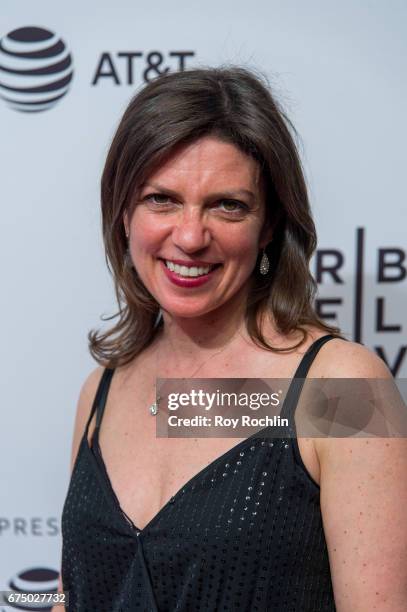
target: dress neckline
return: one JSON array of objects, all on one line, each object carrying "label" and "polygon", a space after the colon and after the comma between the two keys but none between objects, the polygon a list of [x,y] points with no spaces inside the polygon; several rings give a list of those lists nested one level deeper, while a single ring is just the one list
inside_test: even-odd
[{"label": "dress neckline", "polygon": [[[231,455],[243,448],[257,438],[267,438],[267,434],[272,428],[268,426],[254,433],[236,444],[214,459],[195,474],[180,487],[157,512],[146,524],[143,528],[138,527],[123,509],[114,489],[104,461],[98,439],[95,439],[93,435],[91,445],[87,437],[84,438],[86,449],[92,460],[98,473],[101,477],[104,484],[107,488],[107,494],[115,509],[124,519],[126,525],[130,527],[131,531],[136,533],[136,536],[140,536],[154,525],[162,516],[171,505],[175,501],[195,483],[204,477],[206,473],[214,469],[217,465],[225,460]],[[283,443],[287,443],[286,439],[278,438],[272,440],[270,436],[270,440],[273,446],[276,440]]]}]

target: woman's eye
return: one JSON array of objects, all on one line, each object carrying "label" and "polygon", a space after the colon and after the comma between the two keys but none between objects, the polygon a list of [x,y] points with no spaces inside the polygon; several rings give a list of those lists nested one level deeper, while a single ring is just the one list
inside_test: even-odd
[{"label": "woman's eye", "polygon": [[234,213],[235,212],[243,212],[247,210],[247,206],[241,202],[233,200],[221,200],[220,203],[224,208],[225,211]]},{"label": "woman's eye", "polygon": [[148,195],[143,199],[152,202],[156,204],[166,204],[170,198],[166,195],[157,193],[153,193]]}]

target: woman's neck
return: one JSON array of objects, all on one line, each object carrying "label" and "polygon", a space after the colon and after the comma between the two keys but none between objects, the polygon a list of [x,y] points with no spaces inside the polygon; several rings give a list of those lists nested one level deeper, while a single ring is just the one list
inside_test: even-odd
[{"label": "woman's neck", "polygon": [[227,348],[229,344],[243,341],[248,338],[244,313],[236,310],[229,313],[213,313],[200,317],[188,318],[174,317],[163,311],[163,327],[157,339],[160,352],[165,354],[175,362],[182,363],[190,363],[207,355]]}]

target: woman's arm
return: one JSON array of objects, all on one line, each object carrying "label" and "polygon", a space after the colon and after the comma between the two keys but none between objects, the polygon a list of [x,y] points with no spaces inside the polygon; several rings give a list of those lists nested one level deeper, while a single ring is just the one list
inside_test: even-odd
[{"label": "woman's arm", "polygon": [[[73,468],[80,444],[90,412],[99,382],[104,370],[102,366],[98,366],[87,377],[81,388],[77,405],[74,427],[71,453],[70,468],[71,474]],[[65,608],[60,605],[52,607],[51,612],[61,612]],[[62,592],[62,578],[60,573],[58,584],[58,592]]]},{"label": "woman's arm", "polygon": [[[407,440],[403,438],[365,438],[319,438],[314,440],[320,463],[321,508],[331,568],[337,612],[407,612]],[[373,353],[361,345],[341,342],[330,348],[330,356],[327,343],[323,364],[325,377],[338,378],[392,378],[384,362]]]}]

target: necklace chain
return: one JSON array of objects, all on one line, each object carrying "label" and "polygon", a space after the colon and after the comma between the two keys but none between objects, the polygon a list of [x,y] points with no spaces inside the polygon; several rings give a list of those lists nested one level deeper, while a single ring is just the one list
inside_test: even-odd
[{"label": "necklace chain", "polygon": [[[223,348],[219,350],[212,354],[208,357],[196,368],[192,374],[190,374],[189,378],[192,378],[209,360],[223,352],[230,345],[234,339],[239,333],[239,327],[236,332],[232,335],[231,339],[227,342]],[[161,398],[157,393],[156,400],[150,405],[149,410],[151,415],[156,416],[158,412],[159,406],[159,402]],[[156,372],[157,374],[158,349],[156,349]]]}]

